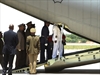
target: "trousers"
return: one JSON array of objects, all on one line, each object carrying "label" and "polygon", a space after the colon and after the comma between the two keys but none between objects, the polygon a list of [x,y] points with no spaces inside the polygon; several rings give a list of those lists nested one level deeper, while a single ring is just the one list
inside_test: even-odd
[{"label": "trousers", "polygon": [[16,60],[15,66],[16,64],[15,68],[18,69],[25,67],[26,67],[26,50],[24,50],[18,51],[17,49]]},{"label": "trousers", "polygon": [[[50,44],[47,40],[47,42],[45,42],[45,38],[41,38],[40,41],[40,45],[41,49],[40,54],[40,62],[42,62],[42,63],[46,61],[47,61],[47,60],[52,58],[52,52]],[[45,48],[46,50],[46,58],[45,55]],[[47,46],[45,46],[45,43],[47,43]]]},{"label": "trousers", "polygon": [[59,57],[62,57],[63,51],[63,46],[62,41],[59,41],[55,42],[57,43],[53,42],[53,49],[52,58],[56,58],[57,54],[58,51],[59,53]]},{"label": "trousers", "polygon": [[6,54],[4,54],[3,59],[3,71],[2,75],[6,75],[7,66],[9,63],[8,71],[8,75],[12,75],[12,71],[13,63],[14,55]]},{"label": "trousers", "polygon": [[36,69],[37,61],[37,56],[39,55],[35,54],[31,54],[27,55],[29,56],[29,69],[30,73],[36,73]]}]

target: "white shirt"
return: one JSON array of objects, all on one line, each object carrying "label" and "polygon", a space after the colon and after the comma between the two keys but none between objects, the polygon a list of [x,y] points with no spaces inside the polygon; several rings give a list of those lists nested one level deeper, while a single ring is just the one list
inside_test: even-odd
[{"label": "white shirt", "polygon": [[[52,30],[53,34],[52,40],[55,41],[55,40],[60,41],[62,41],[62,35],[63,31],[62,33],[62,27],[61,30],[57,27],[59,26],[54,25]],[[57,35],[57,39],[56,37]]]}]

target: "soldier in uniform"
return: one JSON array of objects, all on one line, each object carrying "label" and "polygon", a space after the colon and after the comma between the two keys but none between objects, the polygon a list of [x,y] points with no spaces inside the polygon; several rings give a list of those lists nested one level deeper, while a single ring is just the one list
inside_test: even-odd
[{"label": "soldier in uniform", "polygon": [[0,63],[2,67],[2,57],[3,59],[2,55],[3,43],[2,36],[2,32],[0,30]]},{"label": "soldier in uniform", "polygon": [[8,71],[8,75],[12,75],[12,69],[14,56],[16,52],[16,47],[18,43],[18,38],[17,33],[13,32],[14,26],[15,25],[11,25],[10,24],[9,29],[8,31],[4,33],[4,42],[5,42],[2,53],[3,53],[3,74],[1,75],[6,75],[7,67],[8,62],[9,64]]},{"label": "soldier in uniform", "polygon": [[15,69],[17,69],[21,68],[26,67],[26,62],[25,64],[26,60],[26,38],[24,30],[25,30],[25,24],[21,24],[17,27],[19,27],[19,29],[17,33],[18,35],[19,42],[16,48],[17,48],[16,61],[16,65]]},{"label": "soldier in uniform", "polygon": [[[31,35],[30,29],[33,28],[35,28],[35,24],[32,24],[32,21],[31,21],[26,24],[27,26],[26,33],[26,37],[30,35]],[[27,56],[26,54],[26,64],[28,67],[29,63],[28,54]]]},{"label": "soldier in uniform", "polygon": [[30,34],[27,38],[26,44],[27,48],[26,46],[26,51],[29,57],[29,69],[30,73],[36,73],[36,72],[37,58],[40,51],[40,42],[39,37],[35,35],[36,30],[34,29],[36,28],[32,28],[30,29],[31,35]]},{"label": "soldier in uniform", "polygon": [[[52,58],[51,51],[49,46],[50,46],[48,42],[49,33],[49,29],[48,28],[50,24],[49,22],[45,22],[44,26],[43,27],[41,32],[40,45],[41,49],[40,56],[40,61],[41,63],[45,62],[47,60]],[[45,59],[45,48],[47,51],[46,50],[47,54],[46,52],[47,56],[46,60]]]},{"label": "soldier in uniform", "polygon": [[31,35],[30,30],[32,26],[32,21],[31,21],[26,24],[27,26],[26,33],[26,37],[30,35],[30,33]]}]

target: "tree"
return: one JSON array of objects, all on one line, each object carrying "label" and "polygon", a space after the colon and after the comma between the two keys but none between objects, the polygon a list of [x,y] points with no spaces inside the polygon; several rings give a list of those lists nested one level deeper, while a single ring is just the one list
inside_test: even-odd
[{"label": "tree", "polygon": [[73,34],[67,34],[66,37],[66,42],[71,43],[79,43],[77,42],[85,43],[87,40],[83,38]]}]

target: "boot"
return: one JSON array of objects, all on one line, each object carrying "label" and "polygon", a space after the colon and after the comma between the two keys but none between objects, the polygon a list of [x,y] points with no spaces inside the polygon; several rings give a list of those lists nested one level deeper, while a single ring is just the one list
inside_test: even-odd
[{"label": "boot", "polygon": [[29,70],[31,74],[32,72],[32,63],[29,64]]},{"label": "boot", "polygon": [[2,75],[6,75],[6,70],[3,70],[2,73]]},{"label": "boot", "polygon": [[8,71],[8,75],[12,75],[12,67],[9,67]]}]

